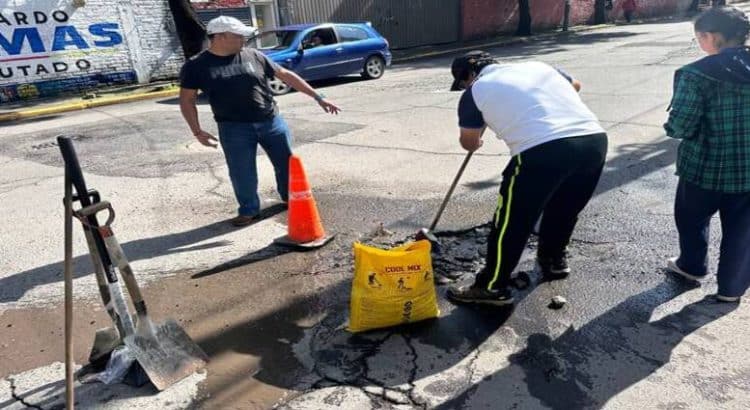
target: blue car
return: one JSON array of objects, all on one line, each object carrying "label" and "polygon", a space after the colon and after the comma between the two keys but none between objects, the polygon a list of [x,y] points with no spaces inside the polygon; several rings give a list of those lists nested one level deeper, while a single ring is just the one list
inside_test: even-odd
[{"label": "blue car", "polygon": [[[293,71],[306,80],[317,80],[358,73],[367,79],[377,79],[383,75],[386,67],[390,66],[392,57],[388,41],[377,32],[369,23],[359,24],[335,24],[312,24],[284,26],[262,32],[256,40],[257,47],[271,59],[282,66]],[[273,93],[279,95],[289,92],[290,87],[281,81],[274,78],[269,84]]]}]

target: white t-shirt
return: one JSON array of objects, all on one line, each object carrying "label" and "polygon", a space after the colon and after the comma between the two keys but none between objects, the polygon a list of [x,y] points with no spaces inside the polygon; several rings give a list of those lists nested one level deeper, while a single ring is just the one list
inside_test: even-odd
[{"label": "white t-shirt", "polygon": [[541,62],[525,62],[513,64],[492,64],[482,69],[472,86],[463,93],[459,105],[459,126],[463,128],[481,128],[486,125],[502,140],[509,146],[512,156],[536,146],[556,139],[605,133],[597,118],[583,102],[571,83],[571,78],[563,72]]}]

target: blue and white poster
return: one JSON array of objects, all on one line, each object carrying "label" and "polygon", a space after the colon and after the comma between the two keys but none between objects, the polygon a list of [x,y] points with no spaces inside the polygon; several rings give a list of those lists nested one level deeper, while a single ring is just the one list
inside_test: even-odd
[{"label": "blue and white poster", "polygon": [[43,95],[55,94],[56,90],[90,88],[104,82],[118,83],[135,81],[121,20],[116,6],[117,2],[61,0],[0,0],[0,102],[37,97]]}]

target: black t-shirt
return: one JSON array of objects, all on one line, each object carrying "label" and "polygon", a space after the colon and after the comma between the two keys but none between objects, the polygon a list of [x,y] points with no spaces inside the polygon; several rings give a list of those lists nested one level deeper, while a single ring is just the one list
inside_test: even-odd
[{"label": "black t-shirt", "polygon": [[217,122],[257,122],[269,120],[277,114],[277,106],[267,83],[280,67],[259,51],[246,47],[240,53],[230,56],[218,56],[206,50],[190,59],[183,67],[181,73],[181,87],[188,89],[200,89],[206,94]]}]

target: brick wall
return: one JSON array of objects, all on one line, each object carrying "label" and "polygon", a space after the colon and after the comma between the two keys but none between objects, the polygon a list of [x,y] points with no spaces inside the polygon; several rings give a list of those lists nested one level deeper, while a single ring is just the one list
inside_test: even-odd
[{"label": "brick wall", "polygon": [[462,31],[462,38],[466,40],[483,37],[498,33],[515,31],[518,23],[518,0],[463,0],[462,5],[463,20]]},{"label": "brick wall", "polygon": [[80,92],[101,86],[151,81],[175,76],[184,60],[167,2],[162,0],[85,0],[83,7],[76,7],[73,0],[0,0],[0,103],[10,101],[68,93]]},{"label": "brick wall", "polygon": [[[463,26],[462,39],[468,40],[491,36],[500,33],[508,33],[516,31],[518,20],[518,0],[464,0],[462,5],[463,11]],[[533,29],[538,30],[556,28],[561,26],[564,10],[564,0],[530,0]],[[651,17],[677,14],[686,10],[690,4],[691,0],[637,0],[638,8],[636,12],[636,17]],[[594,0],[572,0],[570,18],[570,25],[590,23],[593,19],[594,9]],[[622,11],[620,5],[623,0],[614,0],[614,7],[609,13],[609,20],[622,19]]]},{"label": "brick wall", "polygon": [[184,58],[174,22],[166,0],[131,0],[134,17],[138,23],[136,27],[138,31],[139,47],[145,61],[145,66],[141,68],[143,71],[142,82],[170,78],[178,74],[181,67],[184,62]]},{"label": "brick wall", "polygon": [[196,9],[205,9],[226,8],[230,8],[247,7],[247,0],[209,0],[205,1],[201,0],[191,0],[192,6]]}]

